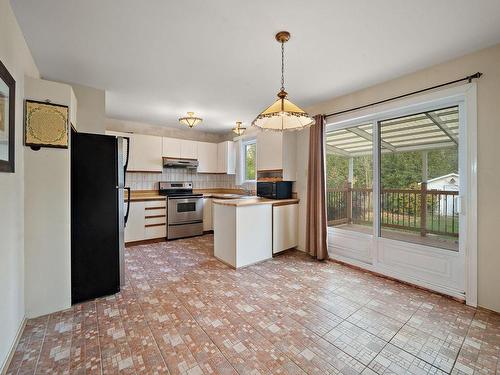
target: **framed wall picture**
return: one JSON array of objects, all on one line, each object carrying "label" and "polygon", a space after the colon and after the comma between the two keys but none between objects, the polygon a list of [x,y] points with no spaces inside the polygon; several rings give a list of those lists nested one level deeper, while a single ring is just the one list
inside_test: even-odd
[{"label": "framed wall picture", "polygon": [[0,172],[6,172],[15,173],[15,87],[15,80],[0,60]]},{"label": "framed wall picture", "polygon": [[68,148],[69,135],[68,134],[68,106],[30,100],[25,100],[25,145],[33,147],[45,147]]}]

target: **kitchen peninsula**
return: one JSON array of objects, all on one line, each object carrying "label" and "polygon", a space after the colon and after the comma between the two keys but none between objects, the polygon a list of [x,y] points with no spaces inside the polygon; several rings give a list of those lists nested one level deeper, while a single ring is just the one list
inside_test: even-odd
[{"label": "kitchen peninsula", "polygon": [[214,241],[214,256],[218,259],[234,268],[243,267],[263,261],[270,258],[275,254],[284,250],[297,246],[298,205],[299,199],[289,199],[277,200],[254,197],[250,198],[227,200],[213,199]]}]

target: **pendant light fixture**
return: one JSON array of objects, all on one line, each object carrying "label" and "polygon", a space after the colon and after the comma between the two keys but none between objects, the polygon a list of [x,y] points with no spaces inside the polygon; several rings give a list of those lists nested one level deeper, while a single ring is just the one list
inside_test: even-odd
[{"label": "pendant light fixture", "polygon": [[184,125],[186,125],[190,128],[192,128],[197,125],[203,121],[202,118],[196,117],[194,112],[187,112],[187,115],[188,116],[179,118],[179,122]]},{"label": "pendant light fixture", "polygon": [[252,125],[265,130],[281,131],[294,130],[299,130],[315,124],[315,120],[304,111],[286,98],[288,94],[285,90],[284,83],[284,45],[290,38],[290,33],[287,31],[281,31],[276,34],[275,38],[281,45],[281,87],[279,93],[277,94],[278,98],[275,102],[256,117],[252,124]]},{"label": "pendant light fixture", "polygon": [[238,121],[236,123],[236,127],[232,129],[234,133],[236,133],[238,136],[243,134],[245,132],[246,128],[241,126],[242,124],[242,122]]}]

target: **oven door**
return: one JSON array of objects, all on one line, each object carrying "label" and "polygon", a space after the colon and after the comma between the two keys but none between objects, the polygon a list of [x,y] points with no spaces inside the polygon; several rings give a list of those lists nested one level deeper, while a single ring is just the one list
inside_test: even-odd
[{"label": "oven door", "polygon": [[203,220],[203,197],[168,197],[168,210],[167,214],[168,220],[168,224],[191,223],[195,222],[199,222]]}]

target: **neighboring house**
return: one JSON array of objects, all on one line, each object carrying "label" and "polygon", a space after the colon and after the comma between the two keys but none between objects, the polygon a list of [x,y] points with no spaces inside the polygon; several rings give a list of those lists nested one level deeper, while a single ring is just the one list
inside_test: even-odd
[{"label": "neighboring house", "polygon": [[[445,175],[434,178],[427,181],[427,189],[430,190],[457,191],[459,191],[459,175],[455,173],[452,173]],[[458,213],[458,196],[442,196],[439,200],[441,214],[450,216]]]}]

